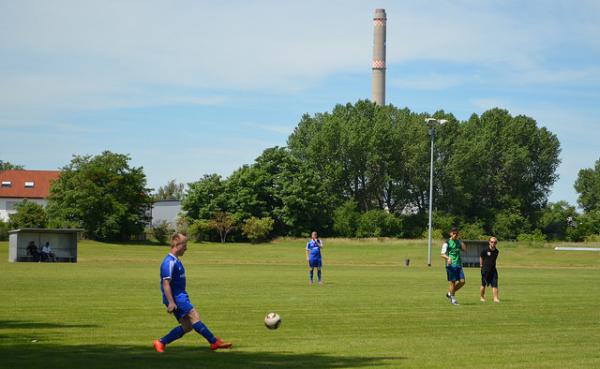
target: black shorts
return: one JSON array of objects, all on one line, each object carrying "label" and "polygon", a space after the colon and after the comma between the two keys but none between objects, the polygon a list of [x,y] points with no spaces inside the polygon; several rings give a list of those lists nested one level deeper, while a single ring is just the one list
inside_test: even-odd
[{"label": "black shorts", "polygon": [[491,286],[497,289],[498,285],[498,273],[496,269],[495,269],[491,271],[481,271],[482,281],[482,287]]}]

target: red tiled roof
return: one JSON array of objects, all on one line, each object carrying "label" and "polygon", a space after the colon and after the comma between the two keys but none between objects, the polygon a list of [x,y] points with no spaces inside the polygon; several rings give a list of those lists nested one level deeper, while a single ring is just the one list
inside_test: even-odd
[{"label": "red tiled roof", "polygon": [[[5,171],[0,171],[0,198],[47,198],[49,195],[49,191],[51,182],[59,177],[60,171],[28,170],[9,170]],[[25,187],[25,182],[33,182],[33,187],[29,188]],[[11,182],[10,187],[5,187],[1,182]]]}]

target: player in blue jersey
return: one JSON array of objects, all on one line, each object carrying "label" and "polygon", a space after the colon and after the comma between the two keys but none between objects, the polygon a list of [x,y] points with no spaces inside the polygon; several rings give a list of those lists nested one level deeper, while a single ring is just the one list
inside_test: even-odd
[{"label": "player in blue jersey", "polygon": [[164,352],[165,346],[170,343],[180,338],[187,333],[194,330],[205,338],[209,343],[212,350],[231,347],[232,343],[227,343],[216,337],[213,334],[200,319],[198,313],[190,301],[186,289],[186,285],[185,270],[179,258],[184,254],[187,249],[187,237],[180,233],[176,233],[171,238],[171,247],[170,252],[163,261],[160,268],[161,282],[161,289],[163,298],[163,302],[167,308],[167,312],[174,315],[180,325],[171,330],[167,335],[160,339],[153,342],[154,347],[157,352]]},{"label": "player in blue jersey", "polygon": [[321,249],[323,248],[323,244],[321,240],[317,238],[317,232],[312,232],[311,237],[306,246],[306,257],[309,264],[310,270],[309,274],[310,278],[310,284],[313,285],[314,268],[317,268],[317,272],[318,282],[320,285],[322,282],[321,278],[322,276],[322,264]]}]

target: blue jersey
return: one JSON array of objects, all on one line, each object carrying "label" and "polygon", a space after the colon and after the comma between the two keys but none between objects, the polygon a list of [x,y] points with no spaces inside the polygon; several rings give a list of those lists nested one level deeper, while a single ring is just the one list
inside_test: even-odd
[{"label": "blue jersey", "polygon": [[311,240],[308,241],[306,248],[309,252],[309,258],[314,260],[315,259],[319,259],[321,258],[320,245],[322,245],[320,239],[315,240],[317,241],[311,239]]},{"label": "blue jersey", "polygon": [[185,290],[186,286],[185,270],[180,260],[172,254],[168,254],[163,261],[160,268],[161,282],[161,290],[163,297],[163,303],[168,304],[163,288],[162,281],[166,279],[170,280],[170,285],[174,299],[176,300],[180,296],[188,296]]}]

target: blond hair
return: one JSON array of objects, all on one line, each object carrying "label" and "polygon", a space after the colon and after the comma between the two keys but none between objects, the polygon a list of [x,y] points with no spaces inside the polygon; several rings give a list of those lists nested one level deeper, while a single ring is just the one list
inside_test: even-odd
[{"label": "blond hair", "polygon": [[183,234],[179,232],[175,232],[171,237],[171,247],[175,247],[175,246],[184,242],[187,241],[187,237]]}]

